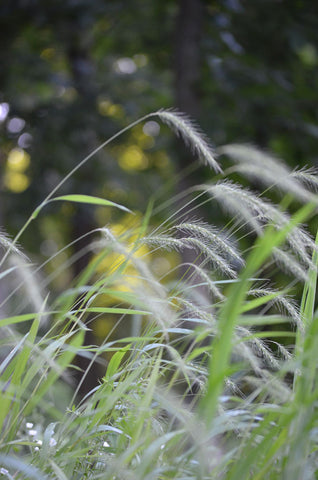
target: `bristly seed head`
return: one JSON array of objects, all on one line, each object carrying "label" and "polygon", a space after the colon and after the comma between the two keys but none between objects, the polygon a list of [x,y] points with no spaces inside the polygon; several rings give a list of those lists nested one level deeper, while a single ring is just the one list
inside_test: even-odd
[{"label": "bristly seed head", "polygon": [[205,136],[189,117],[184,114],[172,109],[168,110],[160,110],[153,114],[157,116],[173,130],[174,130],[179,137],[182,138],[186,145],[189,146],[198,157],[203,160],[205,164],[213,168],[216,173],[220,173],[223,171],[215,158],[215,154],[209,142]]},{"label": "bristly seed head", "polygon": [[5,249],[10,251],[10,253],[13,253],[22,257],[27,260],[27,256],[20,250],[19,245],[15,244],[10,238],[8,234],[0,230],[0,247],[2,247]]},{"label": "bristly seed head", "polygon": [[309,201],[314,199],[312,193],[305,188],[301,180],[305,180],[306,176],[301,177],[295,173],[293,174],[286,164],[282,160],[251,145],[228,144],[217,149],[220,154],[224,154],[231,158],[237,165],[232,170],[242,173],[248,178],[255,179],[262,184],[270,188],[277,187],[281,190],[290,193],[302,201]]}]

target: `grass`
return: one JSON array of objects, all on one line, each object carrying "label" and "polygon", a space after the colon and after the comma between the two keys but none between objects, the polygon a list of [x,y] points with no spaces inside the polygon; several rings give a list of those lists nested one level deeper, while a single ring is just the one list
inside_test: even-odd
[{"label": "grass", "polygon": [[[5,251],[1,263],[0,281],[5,285],[15,285],[1,307],[9,312],[0,320],[1,332],[0,381],[1,391],[0,426],[0,476],[11,479],[218,479],[222,480],[263,479],[307,480],[317,478],[317,380],[318,325],[315,304],[317,268],[317,244],[305,227],[317,210],[315,170],[290,171],[283,162],[250,146],[230,145],[220,148],[216,155],[198,129],[185,116],[173,111],[159,111],[137,121],[104,143],[101,148],[137,123],[154,116],[167,123],[212,170],[211,182],[191,188],[169,202],[151,201],[141,222],[119,235],[109,225],[92,232],[92,260],[68,289],[57,296],[50,292],[50,279],[44,276],[44,266],[62,253],[65,249],[39,266],[32,265],[19,246],[24,231],[51,201],[80,202],[127,211],[126,207],[99,198],[76,194],[55,197],[58,190],[74,172],[90,159],[96,151],[79,163],[33,212],[14,240],[1,232],[0,243]],[[218,204],[227,219],[225,225],[217,228],[196,217],[197,206],[205,203]],[[113,330],[97,345],[86,345],[85,335],[95,322],[107,322],[110,315],[117,317]],[[155,272],[153,260],[159,251],[163,260],[166,251],[180,251],[181,264],[158,276]],[[103,371],[94,388],[83,397],[79,394],[82,382],[91,374],[96,363]],[[246,176],[268,189],[262,195],[233,181],[233,174]],[[234,162],[223,172],[216,157],[224,154]],[[89,364],[85,371],[78,372],[75,356],[83,356]],[[165,221],[154,227],[151,218],[158,211],[165,212]],[[292,294],[300,283],[303,293],[299,306]],[[286,284],[274,284],[279,270],[285,271]],[[279,200],[276,205],[266,194],[273,190]],[[115,334],[120,329],[126,332],[125,336]],[[64,268],[75,259],[65,261]]]}]

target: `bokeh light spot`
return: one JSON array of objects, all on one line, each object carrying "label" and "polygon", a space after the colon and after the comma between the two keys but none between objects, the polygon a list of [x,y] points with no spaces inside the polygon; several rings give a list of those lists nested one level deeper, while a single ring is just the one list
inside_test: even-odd
[{"label": "bokeh light spot", "polygon": [[7,129],[9,132],[10,133],[18,133],[23,129],[25,125],[25,121],[23,119],[16,117],[14,117],[10,119],[7,125]]},{"label": "bokeh light spot", "polygon": [[143,132],[147,135],[152,136],[158,136],[160,132],[160,125],[155,121],[150,121],[146,122],[143,128]]},{"label": "bokeh light spot", "polygon": [[125,149],[119,158],[119,164],[122,169],[127,171],[131,171],[135,170],[139,171],[147,169],[149,165],[148,159],[143,152],[136,144]]},{"label": "bokeh light spot", "polygon": [[115,71],[122,74],[133,74],[137,70],[137,66],[135,62],[130,58],[128,58],[124,57],[126,58],[121,58],[117,60],[114,64]]},{"label": "bokeh light spot", "polygon": [[23,148],[27,148],[31,146],[32,140],[32,136],[28,133],[24,133],[19,137],[18,142],[19,147]]},{"label": "bokeh light spot", "polygon": [[9,104],[4,102],[0,104],[0,122],[3,122],[6,118],[8,114],[10,109]]},{"label": "bokeh light spot", "polygon": [[305,44],[298,50],[298,54],[301,60],[306,66],[311,67],[315,66],[318,62],[318,58],[317,51],[314,45],[310,44]]},{"label": "bokeh light spot", "polygon": [[146,55],[144,54],[135,54],[133,57],[133,59],[135,63],[138,67],[143,67],[148,64],[148,59]]},{"label": "bokeh light spot", "polygon": [[19,172],[23,172],[27,169],[30,164],[30,155],[22,149],[14,148],[9,153],[7,160],[7,167],[10,171]]},{"label": "bokeh light spot", "polygon": [[9,171],[5,173],[4,178],[4,184],[7,189],[14,193],[21,193],[27,189],[30,184],[30,179],[25,174],[13,171]]},{"label": "bokeh light spot", "polygon": [[122,106],[117,104],[113,104],[113,103],[106,99],[103,99],[98,101],[97,106],[99,113],[104,116],[108,116],[117,119],[121,119],[124,115],[124,111]]}]

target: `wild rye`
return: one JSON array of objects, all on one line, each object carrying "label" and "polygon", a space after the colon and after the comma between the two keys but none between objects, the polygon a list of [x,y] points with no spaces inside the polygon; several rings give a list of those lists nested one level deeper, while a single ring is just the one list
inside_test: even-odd
[{"label": "wild rye", "polygon": [[[91,246],[94,258],[79,278],[53,301],[48,296],[36,312],[20,312],[0,321],[12,329],[6,344],[8,355],[0,364],[3,407],[0,413],[2,432],[0,460],[5,476],[11,469],[36,478],[139,478],[218,478],[222,479],[263,478],[268,471],[273,479],[293,472],[294,459],[288,457],[288,449],[298,445],[302,425],[311,433],[300,444],[304,469],[310,473],[314,462],[315,422],[310,395],[315,396],[315,328],[314,297],[317,262],[317,245],[302,225],[316,209],[317,199],[313,192],[318,184],[314,169],[292,171],[278,159],[250,147],[235,145],[220,147],[216,152],[234,159],[234,166],[223,172],[220,158],[216,161],[214,151],[200,131],[186,116],[172,110],[160,110],[144,117],[132,125],[155,116],[171,127],[213,172],[211,179],[185,193],[191,208],[198,202],[217,202],[228,217],[227,225],[211,225],[207,220],[183,218],[181,214],[168,212],[160,226],[153,226],[150,209],[134,237],[128,233],[117,235],[109,224],[98,229]],[[73,383],[65,373],[77,353],[104,364],[105,374],[85,398],[78,400],[75,391],[62,412],[54,402],[53,389],[61,386],[60,379]],[[50,201],[77,201],[123,209],[102,199],[77,195],[53,197],[60,186],[98,151],[127,130],[129,125],[80,162],[36,209],[13,242],[1,234],[0,242],[7,250],[4,260],[17,248],[17,241],[25,229]],[[181,251],[185,249],[195,251],[196,263],[183,265],[189,273],[181,278],[176,264],[158,279],[151,259],[161,251]],[[238,172],[286,195],[279,206],[266,196],[231,180],[232,172]],[[304,282],[304,296],[299,308],[291,296],[291,285],[276,286],[270,274],[275,266],[293,274],[292,282]],[[106,322],[110,315],[116,315],[117,323],[98,345],[83,345],[84,331],[99,320]],[[52,416],[52,424],[35,429],[33,440],[24,425],[31,415],[33,423],[40,413]],[[126,326],[127,337],[113,339],[111,332],[122,323]],[[196,287],[202,285],[207,289],[206,303],[197,302]],[[286,211],[293,198],[306,203],[294,213]],[[191,410],[184,400],[187,390],[199,399]],[[301,387],[310,406],[305,419],[300,399]],[[38,328],[43,314],[50,322],[44,335]],[[30,322],[29,332],[24,336],[17,327],[21,322]],[[248,246],[239,238],[243,233],[252,237]],[[43,283],[49,291],[52,277]],[[90,324],[84,322],[89,314]]]}]

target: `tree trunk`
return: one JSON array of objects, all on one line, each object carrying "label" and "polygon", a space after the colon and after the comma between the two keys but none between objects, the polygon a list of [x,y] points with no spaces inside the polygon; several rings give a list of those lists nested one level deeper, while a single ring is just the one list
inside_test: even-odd
[{"label": "tree trunk", "polygon": [[200,53],[200,47],[203,17],[203,6],[201,0],[179,0],[179,10],[177,18],[176,27],[175,58],[175,94],[177,107],[194,118],[198,118],[200,111],[199,91],[201,58]]},{"label": "tree trunk", "polygon": [[[176,21],[175,62],[175,93],[176,105],[179,110],[187,114],[196,121],[199,118],[200,110],[200,103],[201,57],[200,47],[203,19],[203,5],[201,0],[179,0],[179,9]],[[194,284],[199,280],[194,272],[186,265],[194,263],[198,253],[189,249],[184,251],[182,260],[185,265],[181,270],[180,274],[186,278],[191,278],[190,282]],[[179,169],[181,170],[193,164],[194,159],[191,152],[180,141],[178,145],[179,159]],[[190,178],[183,178],[178,185],[178,193],[184,191],[197,182],[201,182],[200,173],[196,171]],[[205,287],[196,287],[195,292],[197,304],[208,305],[207,294]],[[182,209],[182,205],[177,205],[181,210],[179,214],[183,220],[189,219],[186,209]]]}]

